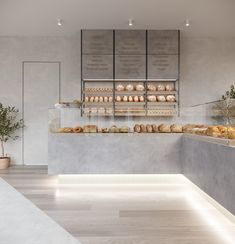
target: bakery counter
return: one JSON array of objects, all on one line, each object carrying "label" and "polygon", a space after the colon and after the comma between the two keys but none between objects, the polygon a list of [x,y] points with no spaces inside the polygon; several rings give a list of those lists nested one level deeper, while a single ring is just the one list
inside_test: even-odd
[{"label": "bakery counter", "polygon": [[152,134],[142,133],[144,134],[128,133],[125,134],[117,133],[98,134],[100,133],[89,134],[83,133],[79,134],[67,133],[49,133],[49,140],[48,163],[48,170],[49,174],[144,174],[181,173],[181,164],[179,159],[181,143],[181,134]]},{"label": "bakery counter", "polygon": [[235,149],[232,145],[234,140],[230,140],[207,137],[203,136],[189,135],[182,135],[182,144],[183,154],[181,154],[182,172],[185,176],[199,187],[223,206],[235,215],[235,187],[234,189],[235,181]]}]

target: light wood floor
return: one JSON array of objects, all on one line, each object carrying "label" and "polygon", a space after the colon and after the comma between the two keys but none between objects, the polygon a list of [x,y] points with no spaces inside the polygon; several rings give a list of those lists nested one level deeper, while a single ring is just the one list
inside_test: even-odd
[{"label": "light wood floor", "polygon": [[7,170],[0,171],[0,176],[15,188],[79,240],[82,244],[198,244],[210,244],[235,243],[235,227],[228,219],[219,212],[201,196],[188,186],[181,184],[132,185],[86,186],[88,185],[72,186],[59,185],[56,176],[47,176],[47,167],[13,167]]}]

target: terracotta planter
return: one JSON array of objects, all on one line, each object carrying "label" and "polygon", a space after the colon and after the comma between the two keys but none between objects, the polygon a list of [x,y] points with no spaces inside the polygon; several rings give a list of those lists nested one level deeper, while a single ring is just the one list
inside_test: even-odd
[{"label": "terracotta planter", "polygon": [[3,169],[7,169],[10,165],[10,160],[11,162],[10,157],[0,157],[0,170]]}]

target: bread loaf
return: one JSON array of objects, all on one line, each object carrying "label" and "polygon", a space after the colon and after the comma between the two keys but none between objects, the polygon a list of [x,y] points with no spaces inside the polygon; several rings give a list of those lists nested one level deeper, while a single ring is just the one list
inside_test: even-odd
[{"label": "bread loaf", "polygon": [[159,128],[159,132],[168,133],[172,132],[171,131],[171,126],[166,124],[161,124],[160,126],[159,124],[158,130]]},{"label": "bread loaf", "polygon": [[141,132],[141,128],[140,125],[136,124],[134,127],[134,132],[140,133]]},{"label": "bread loaf", "polygon": [[96,125],[87,125],[83,127],[83,132],[86,133],[97,133],[98,130]]},{"label": "bread loaf", "polygon": [[134,90],[134,86],[132,84],[128,84],[126,87],[126,90],[129,91],[133,91]]},{"label": "bread loaf", "polygon": [[118,130],[117,126],[113,125],[115,126],[110,127],[109,132],[112,133],[119,133],[119,128]]},{"label": "bread loaf", "polygon": [[127,96],[123,96],[123,102],[128,102],[128,97]]},{"label": "bread loaf", "polygon": [[152,127],[154,133],[158,133],[159,132],[158,127],[157,125],[153,124]]},{"label": "bread loaf", "polygon": [[144,96],[139,96],[139,100],[140,102],[144,102]]},{"label": "bread loaf", "polygon": [[128,99],[129,102],[133,102],[133,97],[131,96],[129,96]]},{"label": "bread loaf", "polygon": [[134,96],[134,102],[139,102],[139,97],[138,96]]},{"label": "bread loaf", "polygon": [[157,96],[157,101],[160,102],[166,102],[166,100],[165,96],[161,95]]},{"label": "bread loaf", "polygon": [[116,99],[117,102],[121,102],[122,100],[121,96],[117,96]]},{"label": "bread loaf", "polygon": [[175,102],[176,100],[175,96],[173,95],[169,95],[166,97],[166,101],[169,102]]},{"label": "bread loaf", "polygon": [[136,90],[139,91],[144,91],[145,88],[144,85],[141,84],[137,84],[136,86]]},{"label": "bread loaf", "polygon": [[152,125],[147,124],[146,127],[146,129],[148,133],[152,133],[153,131]]},{"label": "bread loaf", "polygon": [[158,84],[157,86],[157,90],[160,91],[165,91],[165,85],[162,84]]},{"label": "bread loaf", "polygon": [[171,125],[170,129],[171,127],[171,132],[176,133],[182,133],[183,132],[183,128],[182,125],[175,124]]},{"label": "bread loaf", "polygon": [[124,91],[124,89],[125,89],[123,85],[119,84],[118,86],[117,84],[116,90],[119,91]]},{"label": "bread loaf", "polygon": [[73,128],[68,127],[64,127],[62,128],[61,128],[57,131],[60,133],[73,133]]},{"label": "bread loaf", "polygon": [[165,88],[167,92],[168,91],[174,91],[174,85],[172,84],[167,84]]},{"label": "bread loaf", "polygon": [[151,91],[156,91],[157,90],[156,86],[152,84],[148,84],[147,87],[148,90]]},{"label": "bread loaf", "polygon": [[141,124],[140,127],[141,127],[141,131],[142,133],[146,133],[147,131],[146,126],[143,124]]},{"label": "bread loaf", "polygon": [[148,101],[151,102],[156,102],[157,100],[156,96],[152,95],[148,95],[147,98]]}]

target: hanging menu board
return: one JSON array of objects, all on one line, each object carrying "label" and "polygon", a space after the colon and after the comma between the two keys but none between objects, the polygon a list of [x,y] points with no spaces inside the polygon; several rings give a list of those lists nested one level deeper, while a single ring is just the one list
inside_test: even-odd
[{"label": "hanging menu board", "polygon": [[149,30],[148,33],[148,79],[178,79],[179,73],[178,63],[179,43],[179,32],[174,30],[165,30],[167,31],[159,30],[161,31],[155,30]]},{"label": "hanging menu board", "polygon": [[146,31],[142,30],[116,30],[115,33],[115,79],[146,79]]},{"label": "hanging menu board", "polygon": [[113,30],[83,30],[82,33],[82,79],[113,79]]}]

